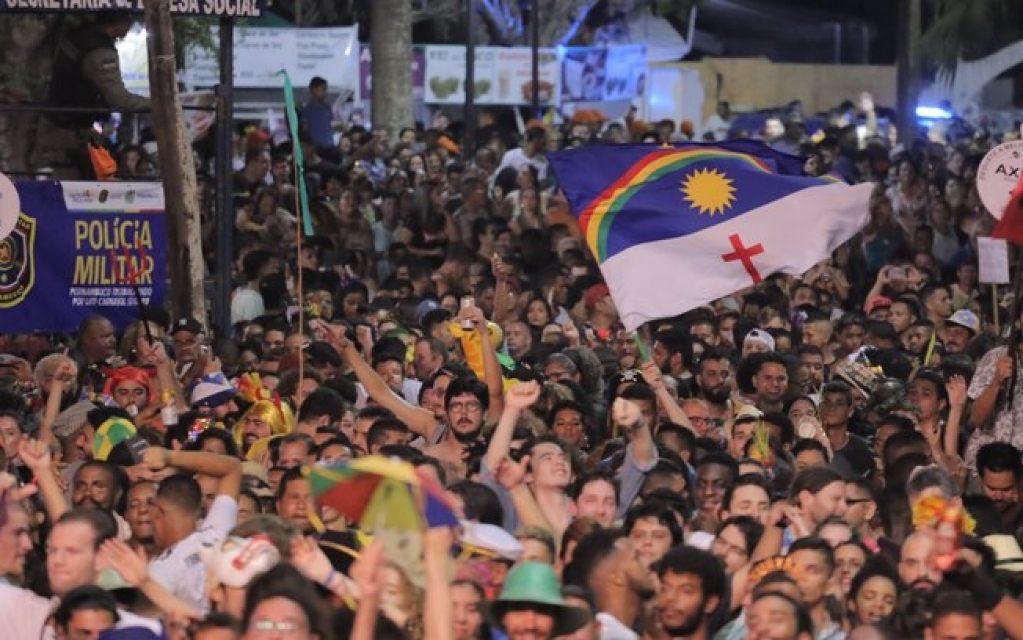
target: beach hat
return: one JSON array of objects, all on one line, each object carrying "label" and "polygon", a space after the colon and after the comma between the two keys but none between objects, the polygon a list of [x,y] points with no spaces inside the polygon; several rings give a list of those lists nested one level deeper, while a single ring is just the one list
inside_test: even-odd
[{"label": "beach hat", "polygon": [[966,328],[975,334],[979,333],[980,327],[980,323],[978,317],[972,311],[965,309],[959,309],[948,318],[947,323],[957,325]]},{"label": "beach hat", "polygon": [[97,408],[97,405],[91,402],[83,400],[78,402],[66,409],[57,416],[53,424],[53,434],[60,438],[67,438],[75,434],[80,431],[87,421],[87,416],[90,411]]},{"label": "beach hat", "polygon": [[506,578],[500,595],[493,603],[491,608],[498,626],[503,628],[502,623],[503,616],[511,606],[526,604],[534,604],[551,611],[554,617],[553,636],[567,635],[581,628],[590,621],[589,611],[566,604],[561,594],[561,585],[553,569],[549,564],[538,562],[526,562],[512,568]]}]

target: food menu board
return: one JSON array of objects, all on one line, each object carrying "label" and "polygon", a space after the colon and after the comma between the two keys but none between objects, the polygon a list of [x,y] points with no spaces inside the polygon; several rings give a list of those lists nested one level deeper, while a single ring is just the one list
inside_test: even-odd
[{"label": "food menu board", "polygon": [[[478,47],[475,51],[474,86],[474,103],[479,104],[505,105],[531,103],[533,90],[531,49],[527,48]],[[424,101],[431,104],[462,104],[465,99],[465,47],[455,46],[426,46],[425,53]],[[539,95],[541,104],[551,104],[556,102],[559,96],[559,68],[556,51],[552,49],[539,49]]]}]

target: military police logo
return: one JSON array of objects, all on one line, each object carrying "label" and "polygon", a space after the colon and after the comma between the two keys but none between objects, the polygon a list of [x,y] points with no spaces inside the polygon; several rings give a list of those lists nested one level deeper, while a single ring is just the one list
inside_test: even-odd
[{"label": "military police logo", "polygon": [[36,226],[36,220],[21,213],[12,234],[0,241],[0,309],[10,308],[18,305],[27,297],[35,284],[34,245]]}]

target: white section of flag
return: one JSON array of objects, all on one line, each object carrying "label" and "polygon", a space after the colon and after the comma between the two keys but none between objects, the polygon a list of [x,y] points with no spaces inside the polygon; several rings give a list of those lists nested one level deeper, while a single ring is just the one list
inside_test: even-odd
[{"label": "white section of flag", "polygon": [[729,237],[736,233],[745,247],[762,244],[764,252],[751,258],[754,265],[763,278],[773,273],[803,274],[856,234],[869,220],[868,204],[873,184],[856,185],[832,184],[803,189],[730,220],[682,237],[640,244],[619,253],[603,263],[601,269],[626,329],[632,332],[648,321],[677,315],[752,285],[752,280],[740,260],[726,262],[722,257],[735,251]]}]

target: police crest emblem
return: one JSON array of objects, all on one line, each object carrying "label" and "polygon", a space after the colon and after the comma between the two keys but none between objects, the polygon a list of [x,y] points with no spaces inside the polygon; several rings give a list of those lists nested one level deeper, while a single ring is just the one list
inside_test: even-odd
[{"label": "police crest emblem", "polygon": [[31,291],[35,283],[34,245],[36,228],[36,220],[22,213],[10,235],[0,241],[0,309],[11,308],[21,303]]}]

